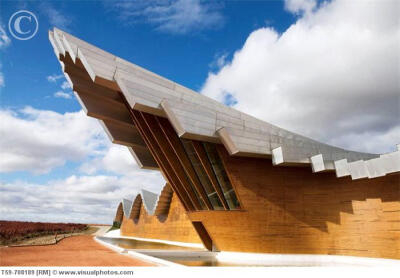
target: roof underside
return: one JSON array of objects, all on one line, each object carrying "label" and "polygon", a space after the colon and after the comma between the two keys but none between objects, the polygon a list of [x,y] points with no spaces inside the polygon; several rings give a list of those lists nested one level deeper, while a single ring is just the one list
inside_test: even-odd
[{"label": "roof underside", "polygon": [[[112,142],[127,146],[141,168],[158,169],[157,165],[131,120],[126,105],[132,109],[168,118],[179,137],[223,144],[230,155],[269,158],[274,165],[310,165],[314,172],[336,170],[337,177],[350,176],[354,179],[379,177],[391,173],[400,171],[400,151],[382,155],[371,154],[351,151],[325,144],[283,129],[243,113],[133,64],[85,42],[54,27],[54,31],[49,31],[49,39],[62,66],[63,70],[82,106],[88,115],[98,118]],[[124,100],[119,93],[123,94]]]}]

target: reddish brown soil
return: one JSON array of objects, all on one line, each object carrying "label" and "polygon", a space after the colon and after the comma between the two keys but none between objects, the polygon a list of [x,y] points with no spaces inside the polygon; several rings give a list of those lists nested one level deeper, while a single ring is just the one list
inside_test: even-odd
[{"label": "reddish brown soil", "polygon": [[55,245],[43,246],[15,247],[0,247],[0,266],[152,266],[152,264],[124,255],[119,254],[96,242],[92,236],[88,235],[81,235],[67,238]]},{"label": "reddish brown soil", "polygon": [[11,221],[6,221],[0,220],[0,241],[7,241],[18,238],[22,238],[29,235],[36,235],[43,234],[41,235],[61,233],[76,232],[82,231],[88,227],[86,224],[64,223],[55,223],[33,222]]}]

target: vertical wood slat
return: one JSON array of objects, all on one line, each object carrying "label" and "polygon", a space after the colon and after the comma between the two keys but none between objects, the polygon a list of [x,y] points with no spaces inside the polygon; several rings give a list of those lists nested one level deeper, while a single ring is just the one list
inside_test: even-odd
[{"label": "vertical wood slat", "polygon": [[171,147],[177,156],[181,164],[198,193],[201,198],[205,204],[208,210],[214,210],[205,190],[196,174],[194,169],[191,163],[188,158],[180,140],[177,135],[175,131],[167,119],[157,117],[157,121],[161,129],[165,135]]},{"label": "vertical wood slat", "polygon": [[[133,120],[138,129],[147,145],[154,158],[162,171],[164,175],[169,182],[172,187],[181,201],[183,205],[186,210],[190,210],[194,208],[192,207],[191,207],[189,203],[187,203],[186,199],[180,191],[177,185],[176,184],[176,179],[173,178],[166,168],[164,164],[162,159],[156,149],[158,147],[143,127],[139,118],[138,117],[139,112],[137,112],[131,109],[129,109]],[[129,104],[126,103],[126,104],[129,108]]]},{"label": "vertical wood slat", "polygon": [[216,178],[213,171],[212,167],[209,162],[207,155],[203,147],[200,142],[191,140],[191,142],[198,157],[209,179],[221,202],[222,203],[225,210],[229,210],[229,207],[226,201],[222,191]]},{"label": "vertical wood slat", "polygon": [[165,158],[174,172],[180,183],[187,194],[193,206],[197,210],[201,210],[201,206],[197,197],[193,191],[186,177],[185,171],[180,163],[178,158],[171,148],[170,149],[169,144],[166,138],[160,129],[155,117],[155,116],[141,112],[140,113],[149,130],[159,147]]},{"label": "vertical wood slat", "polygon": [[170,184],[173,184],[177,192],[177,194],[181,199],[185,206],[189,210],[195,210],[191,202],[182,187],[178,178],[176,177],[174,172],[170,165],[164,156],[160,148],[151,134],[142,116],[141,112],[136,111],[132,110],[132,112],[137,122],[137,125],[140,127],[154,152],[154,153],[162,167],[163,168],[168,180],[170,181]]},{"label": "vertical wood slat", "polygon": [[169,181],[171,185],[174,189],[186,210],[188,210],[188,207],[180,193],[177,189],[172,178],[171,178],[169,174],[166,170],[157,153],[154,149],[154,147],[150,139],[142,128],[142,126],[140,126],[139,121],[136,117],[135,113],[131,109],[131,113],[136,126],[138,127],[138,129],[147,145],[152,155],[156,161],[159,166],[164,177]]},{"label": "vertical wood slat", "polygon": [[137,125],[141,127],[142,130],[150,144],[152,149],[153,149],[154,153],[162,167],[163,168],[168,180],[170,181],[170,184],[173,184],[178,195],[182,201],[187,210],[194,210],[194,208],[188,197],[182,187],[179,180],[176,176],[170,165],[164,156],[160,148],[155,140],[152,136],[140,112],[132,111],[137,121]]}]

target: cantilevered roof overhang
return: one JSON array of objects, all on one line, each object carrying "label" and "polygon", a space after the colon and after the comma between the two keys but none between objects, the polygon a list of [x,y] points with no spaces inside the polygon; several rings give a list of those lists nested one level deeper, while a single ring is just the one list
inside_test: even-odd
[{"label": "cantilevered roof overhang", "polygon": [[167,118],[173,126],[179,137],[223,144],[230,155],[235,156],[263,157],[272,159],[274,165],[290,165],[299,166],[310,165],[313,172],[335,170],[338,177],[350,176],[354,179],[379,177],[391,173],[400,171],[400,150],[387,154],[379,155],[350,151],[325,144],[283,129],[243,113],[142,68],[83,41],[61,30],[55,28],[48,33],[50,41],[65,73],[82,106],[88,115],[99,119],[112,142],[127,146],[141,167],[151,169],[159,169],[157,164],[141,138],[130,118],[128,108]]}]

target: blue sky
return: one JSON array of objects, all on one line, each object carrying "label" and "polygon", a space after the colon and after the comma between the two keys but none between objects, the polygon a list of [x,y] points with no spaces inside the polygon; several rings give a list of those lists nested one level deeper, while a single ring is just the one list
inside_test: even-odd
[{"label": "blue sky", "polygon": [[[246,1],[233,1],[221,2],[212,7],[219,16],[218,22],[213,26],[198,29],[194,28],[182,34],[174,30],[159,30],[157,25],[147,23],[145,18],[123,18],[114,2],[88,1],[50,1],[46,2],[30,1],[6,1],[2,3],[1,15],[2,25],[6,26],[11,15],[18,10],[25,9],[31,11],[37,16],[40,28],[34,38],[26,41],[19,41],[11,38],[11,45],[2,51],[2,70],[6,85],[1,91],[2,108],[20,109],[26,106],[31,106],[37,109],[55,111],[61,113],[79,111],[81,108],[75,98],[67,99],[54,97],[54,92],[65,91],[59,87],[66,80],[62,77],[54,82],[48,82],[47,76],[58,76],[62,74],[58,61],[54,56],[48,37],[48,30],[55,26],[87,41],[121,57],[197,91],[200,90],[210,70],[214,71],[218,69],[216,61],[221,55],[228,59],[244,42],[252,30],[268,25],[282,31],[295,21],[295,15],[284,11],[284,1],[255,1],[250,4]],[[79,163],[68,162],[62,166],[45,175],[33,176],[22,170],[1,176],[3,180],[10,181],[18,178],[41,182],[72,174]]]},{"label": "blue sky", "polygon": [[[75,100],[67,102],[59,99],[49,98],[58,88],[52,83],[46,82],[46,76],[61,73],[57,60],[51,55],[52,51],[48,38],[47,31],[58,22],[56,26],[103,48],[108,51],[168,78],[196,90],[200,89],[207,77],[210,66],[216,55],[226,54],[230,55],[243,44],[250,32],[267,24],[281,31],[288,27],[294,20],[294,16],[284,10],[282,1],[255,1],[250,4],[245,1],[233,1],[221,2],[216,8],[221,16],[220,22],[215,26],[198,30],[192,30],[188,33],[178,34],[173,31],[159,31],[156,26],[136,19],[120,18],[119,12],[114,9],[112,3],[96,1],[74,1],[70,3],[61,1],[41,2],[34,1],[26,2],[4,1],[2,5],[1,14],[2,24],[6,25],[10,16],[16,11],[23,7],[37,15],[40,26],[38,33],[33,39],[26,41],[12,40],[12,46],[3,51],[3,71],[7,84],[6,88],[2,90],[2,102],[4,106],[20,107],[26,105],[30,105],[40,109],[51,109],[59,112],[74,111],[80,109]],[[59,11],[57,16],[65,19],[49,17],[47,9]],[[24,82],[19,82],[20,75],[24,75]]]},{"label": "blue sky", "polygon": [[[126,16],[120,11],[121,7],[111,1],[2,1],[0,23],[9,38],[9,45],[1,48],[1,70],[5,84],[1,88],[1,109],[16,111],[28,106],[38,110],[53,111],[61,114],[80,111],[81,108],[74,97],[68,98],[56,97],[56,92],[71,93],[69,88],[63,89],[61,87],[65,80],[61,75],[61,69],[48,40],[48,30],[55,26],[99,46],[108,51],[166,77],[198,91],[206,80],[209,71],[217,71],[219,66],[217,62],[218,58],[225,60],[232,56],[233,52],[242,45],[251,31],[268,24],[279,30],[284,30],[295,20],[295,16],[285,11],[283,1],[255,1],[250,4],[245,1],[231,1],[205,4],[208,10],[205,15],[200,15],[201,19],[207,21],[210,13],[215,19],[211,19],[211,24],[199,27],[189,25],[188,29],[182,33],[179,26],[163,30],[162,25],[150,22],[153,16]],[[25,191],[26,183],[47,187],[56,180],[66,179],[71,176],[81,174],[80,168],[82,164],[92,161],[89,153],[86,157],[72,160],[66,159],[61,165],[57,165],[42,173],[35,173],[23,167],[6,171],[0,174],[1,181]],[[13,38],[7,28],[8,20],[13,13],[22,9],[31,11],[37,16],[39,23],[38,33],[30,40],[20,41]],[[121,174],[97,169],[96,175],[121,176]],[[25,118],[32,116],[21,113],[16,117]],[[24,219],[23,214],[11,216]],[[48,81],[52,75],[56,80]],[[39,216],[39,221],[47,218]],[[154,190],[162,185],[156,184]],[[138,189],[133,187],[132,194]],[[13,185],[20,182],[25,185]],[[119,199],[125,196],[114,196]],[[29,25],[21,27],[29,28]]]},{"label": "blue sky", "polygon": [[[96,122],[84,116],[78,103],[65,82],[61,69],[48,40],[48,30],[55,26],[138,65],[250,114],[288,129],[337,146],[363,151],[381,153],[394,150],[395,143],[400,143],[399,133],[398,84],[396,75],[400,71],[394,62],[398,59],[399,29],[396,19],[399,15],[394,1],[349,4],[342,0],[319,2],[311,0],[261,1],[173,1],[164,2],[150,1],[121,2],[107,1],[2,1],[0,9],[0,85],[2,133],[3,138],[0,145],[4,160],[0,168],[0,192],[9,194],[2,194],[0,218],[15,219],[33,219],[45,221],[108,222],[120,198],[133,195],[142,187],[156,191],[162,188],[163,179],[157,173],[139,170],[125,149],[110,144]],[[8,29],[8,19],[18,10],[29,10],[37,16],[39,23],[38,33],[31,39],[23,41],[14,39]],[[52,199],[70,194],[77,201],[65,200],[54,206]],[[51,215],[44,209],[37,209],[42,202],[56,211]],[[81,198],[83,187],[90,189],[90,200]],[[90,208],[77,210],[86,203],[94,204]],[[101,207],[102,217],[96,214]],[[28,202],[18,195],[27,196]]]}]

